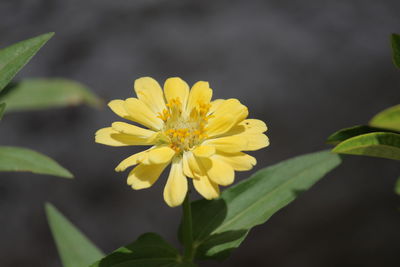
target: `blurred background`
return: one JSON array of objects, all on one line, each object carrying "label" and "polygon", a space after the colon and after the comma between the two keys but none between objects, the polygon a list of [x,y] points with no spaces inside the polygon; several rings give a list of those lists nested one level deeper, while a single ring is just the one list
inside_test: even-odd
[{"label": "blurred background", "polygon": [[[1,0],[0,5],[0,47],[50,31],[57,33],[17,77],[63,77],[77,80],[87,85],[106,101],[132,96],[133,80],[143,76],[151,76],[163,83],[169,76],[180,76],[191,84],[199,80],[210,81],[216,98],[237,98],[250,108],[250,116],[267,122],[272,146],[252,154],[259,160],[255,170],[297,155],[329,148],[325,143],[326,136],[339,129],[367,122],[373,115],[385,108],[400,102],[400,72],[391,63],[389,33],[400,32],[400,4],[398,0],[374,1],[279,1],[257,0],[249,1],[107,0],[86,1],[70,0]],[[75,181],[24,173],[0,173],[0,266],[61,266],[45,217],[43,203],[49,200],[106,253],[132,241],[141,233],[150,231],[159,232],[169,241],[178,244],[175,235],[181,212],[180,208],[168,208],[161,197],[165,179],[161,179],[149,190],[133,191],[126,184],[127,173],[114,173],[114,166],[139,148],[113,148],[93,143],[95,131],[119,119],[108,109],[96,110],[86,107],[73,107],[65,109],[7,114],[3,119],[0,128],[1,144],[28,147],[49,155],[76,175]],[[255,228],[242,245],[225,263],[207,262],[202,266],[272,266],[276,267],[363,266],[400,266],[400,197],[393,193],[394,182],[400,174],[400,164],[389,160],[348,156],[341,166],[263,225]],[[238,174],[239,181],[255,171]]]}]

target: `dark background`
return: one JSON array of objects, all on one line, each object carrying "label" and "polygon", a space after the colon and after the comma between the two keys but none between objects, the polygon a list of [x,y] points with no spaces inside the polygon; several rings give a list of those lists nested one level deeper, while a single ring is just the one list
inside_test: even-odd
[{"label": "dark background", "polygon": [[[23,70],[18,77],[64,77],[81,81],[106,100],[131,97],[134,78],[151,76],[162,82],[169,76],[180,76],[191,84],[198,80],[210,81],[215,97],[239,99],[250,108],[250,116],[267,121],[271,146],[254,154],[258,160],[257,169],[300,154],[328,148],[324,143],[326,137],[337,129],[367,122],[375,113],[399,102],[400,71],[395,69],[390,59],[389,33],[400,32],[400,4],[399,0],[373,1],[227,1],[127,0],[66,1],[56,0],[0,0],[0,43],[2,47],[45,32],[55,31],[56,35]],[[53,177],[20,173],[2,173],[0,187],[0,266],[61,266],[46,222],[43,207],[45,201],[52,202],[102,249],[107,252],[132,241],[141,233],[149,231],[158,232],[177,245],[175,234],[181,210],[168,208],[162,198],[163,178],[150,190],[133,191],[125,184],[127,173],[115,173],[113,169],[119,161],[138,150],[138,148],[111,148],[94,143],[94,132],[118,119],[107,107],[100,111],[84,107],[47,111],[7,114],[1,123],[0,132],[1,144],[29,147],[51,156],[75,174],[76,180],[65,180]],[[398,162],[362,157],[346,157],[344,163],[315,186],[273,217],[264,225],[254,228],[242,246],[223,264],[208,262],[202,266],[272,266],[276,267],[363,266],[400,266],[400,197],[393,194],[393,187],[400,170]],[[239,180],[255,171],[239,174]]]}]

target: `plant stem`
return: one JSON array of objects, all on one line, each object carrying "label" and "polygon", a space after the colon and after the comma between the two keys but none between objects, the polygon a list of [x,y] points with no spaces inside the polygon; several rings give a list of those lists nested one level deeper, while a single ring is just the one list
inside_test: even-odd
[{"label": "plant stem", "polygon": [[193,262],[194,254],[193,238],[192,221],[191,206],[189,196],[189,192],[187,192],[187,194],[183,203],[183,233],[184,255],[184,261],[192,263]]}]

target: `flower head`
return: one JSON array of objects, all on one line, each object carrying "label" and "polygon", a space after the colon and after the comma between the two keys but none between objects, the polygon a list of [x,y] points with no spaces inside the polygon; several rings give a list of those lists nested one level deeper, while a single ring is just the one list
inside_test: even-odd
[{"label": "flower head", "polygon": [[123,171],[132,166],[137,165],[129,173],[127,182],[132,188],[137,190],[147,188],[153,185],[167,166],[171,164],[169,176],[164,189],[164,198],[167,204],[172,207],[180,205],[183,201],[188,190],[188,178],[191,178],[195,189],[208,200],[219,197],[219,186],[226,186],[232,184],[234,180],[234,171],[243,171],[251,169],[256,163],[255,158],[242,152],[257,150],[269,145],[268,137],[263,133],[268,129],[263,121],[252,119],[246,119],[248,115],[248,109],[236,99],[218,99],[211,102],[212,90],[207,82],[201,81],[194,84],[190,90],[186,82],[179,78],[167,78],[163,91],[158,82],[148,76],[135,80],[134,87],[137,97],[124,100],[113,100],[108,105],[118,116],[144,126],[145,128],[123,122],[115,122],[109,127],[101,129],[96,132],[96,142],[111,146],[128,146],[139,145],[152,146],[148,149],[125,159],[116,167],[115,171]]}]

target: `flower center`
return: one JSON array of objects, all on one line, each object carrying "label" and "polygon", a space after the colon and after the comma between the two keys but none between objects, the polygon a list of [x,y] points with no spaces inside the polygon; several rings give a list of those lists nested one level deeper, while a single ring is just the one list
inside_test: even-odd
[{"label": "flower center", "polygon": [[191,149],[202,142],[207,136],[204,130],[209,118],[213,115],[209,115],[210,104],[203,103],[199,103],[189,111],[182,110],[182,104],[179,98],[170,99],[169,104],[166,104],[167,108],[163,110],[163,112],[158,114],[158,117],[164,121],[165,125],[163,131],[169,142],[169,146],[177,152],[187,151]]}]

